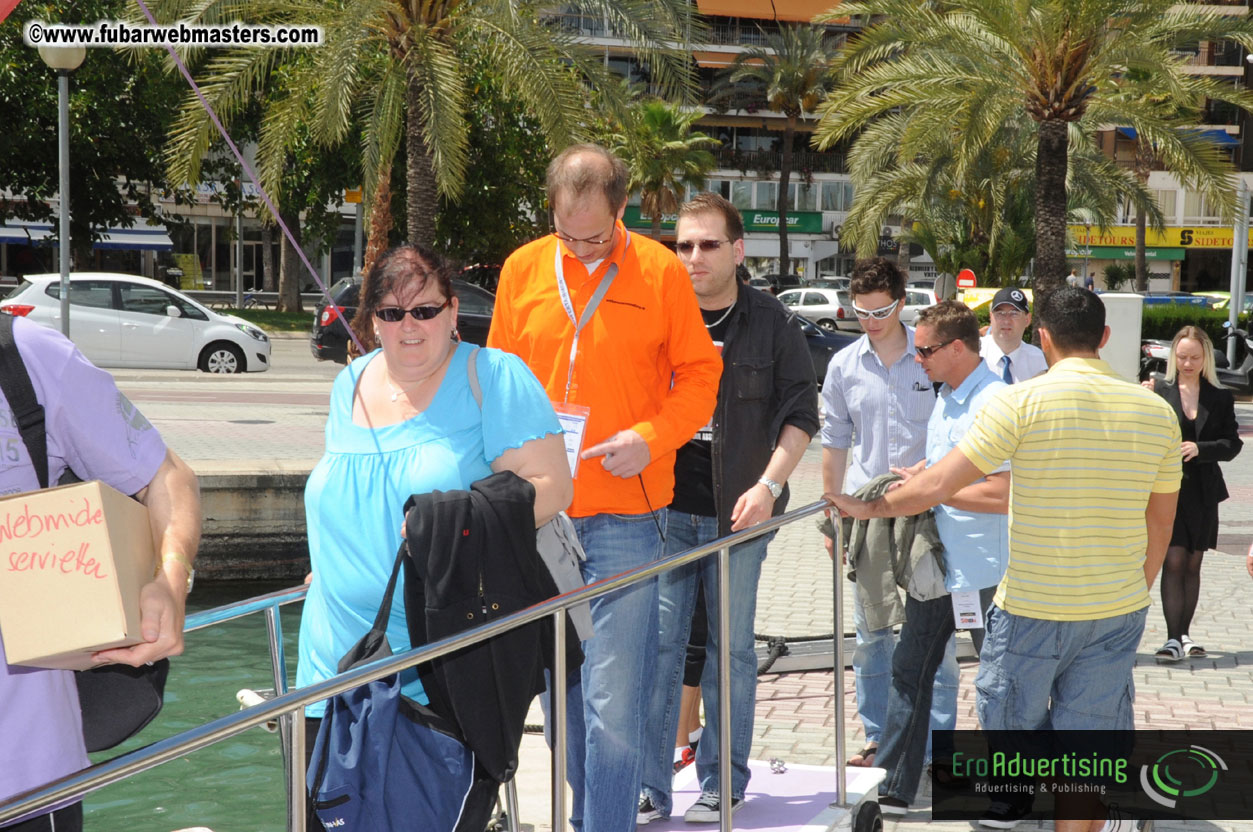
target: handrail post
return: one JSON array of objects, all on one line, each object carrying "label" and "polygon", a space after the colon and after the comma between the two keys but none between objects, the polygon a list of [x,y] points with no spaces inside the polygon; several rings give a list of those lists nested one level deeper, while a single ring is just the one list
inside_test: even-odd
[{"label": "handrail post", "polygon": [[566,827],[565,814],[566,808],[567,716],[566,609],[558,609],[553,613],[554,635],[553,669],[550,679],[552,730],[552,828],[555,832]]},{"label": "handrail post", "polygon": [[833,670],[835,723],[835,770],[836,774],[835,795],[835,805],[843,807],[847,804],[846,763],[845,752],[846,748],[845,725],[843,709],[844,695],[844,631],[842,595],[841,568],[843,559],[840,536],[841,528],[838,514],[833,514],[832,523],[834,533],[832,554],[833,574],[834,662]]},{"label": "handrail post", "polygon": [[[280,731],[280,745],[283,752],[287,782],[286,795],[288,826],[289,832],[301,832],[305,829],[304,744],[304,724],[302,711],[283,713],[278,720]],[[280,608],[277,603],[266,607],[264,612],[275,693],[280,696],[288,692],[288,683]]]},{"label": "handrail post", "polygon": [[719,807],[721,832],[731,832],[731,824],[733,800],[732,794],[731,749],[731,719],[730,614],[730,548],[724,545],[718,552],[718,632],[719,650],[718,654],[719,718],[718,746],[719,774]]}]

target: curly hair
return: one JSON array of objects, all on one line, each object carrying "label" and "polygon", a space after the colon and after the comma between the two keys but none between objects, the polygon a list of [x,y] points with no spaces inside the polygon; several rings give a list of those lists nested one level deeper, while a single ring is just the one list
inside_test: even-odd
[{"label": "curly hair", "polygon": [[[379,346],[375,334],[374,317],[383,297],[390,293],[399,295],[410,287],[413,280],[421,281],[414,287],[420,292],[431,279],[435,280],[442,294],[448,299],[455,297],[448,268],[441,257],[425,245],[402,244],[386,251],[377,259],[366,276],[360,289],[358,307],[351,326],[366,353]],[[350,353],[355,354],[355,344],[350,344]]]}]

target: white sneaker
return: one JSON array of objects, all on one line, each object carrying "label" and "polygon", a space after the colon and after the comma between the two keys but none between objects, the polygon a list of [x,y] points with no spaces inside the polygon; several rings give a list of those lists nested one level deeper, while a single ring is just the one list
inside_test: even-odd
[{"label": "white sneaker", "polygon": [[646,795],[641,795],[638,805],[637,814],[637,825],[644,825],[656,820],[663,820],[668,817],[653,805],[651,798]]}]

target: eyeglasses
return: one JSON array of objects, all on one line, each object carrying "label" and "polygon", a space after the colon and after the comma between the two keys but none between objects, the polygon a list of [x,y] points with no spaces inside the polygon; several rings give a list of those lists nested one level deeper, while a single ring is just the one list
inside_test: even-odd
[{"label": "eyeglasses", "polygon": [[375,316],[381,320],[391,323],[402,321],[406,314],[412,315],[414,319],[421,321],[430,320],[439,315],[451,302],[451,297],[438,306],[419,306],[407,309],[399,307],[381,307],[375,310]]},{"label": "eyeglasses", "polygon": [[857,318],[862,319],[873,318],[877,320],[882,320],[888,318],[902,301],[898,299],[886,306],[871,310],[867,310],[855,305],[852,308]]},{"label": "eyeglasses", "polygon": [[1016,308],[1011,307],[1009,308],[1000,308],[992,310],[991,315],[998,317],[1014,319],[1024,314],[1022,311]]},{"label": "eyeglasses", "polygon": [[953,338],[939,344],[928,346],[915,346],[915,352],[924,359],[929,359],[935,353],[959,339]]},{"label": "eyeglasses", "polygon": [[730,240],[721,240],[708,239],[697,241],[687,241],[677,242],[674,247],[679,254],[686,255],[691,254],[695,248],[699,248],[703,252],[708,253],[718,250],[723,244],[731,242]]},{"label": "eyeglasses", "polygon": [[581,243],[591,245],[603,245],[613,241],[613,227],[611,226],[608,237],[603,239],[587,238],[573,238],[559,231],[554,231],[553,234],[556,238],[568,244],[573,243]]}]

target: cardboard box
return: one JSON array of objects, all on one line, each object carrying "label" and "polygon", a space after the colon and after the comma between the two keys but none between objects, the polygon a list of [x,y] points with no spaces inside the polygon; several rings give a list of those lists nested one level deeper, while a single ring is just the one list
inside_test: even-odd
[{"label": "cardboard box", "polygon": [[9,664],[78,670],[92,667],[91,654],[98,650],[140,643],[140,588],[153,578],[156,564],[147,508],[98,480],[15,495],[0,500],[0,634]]}]

